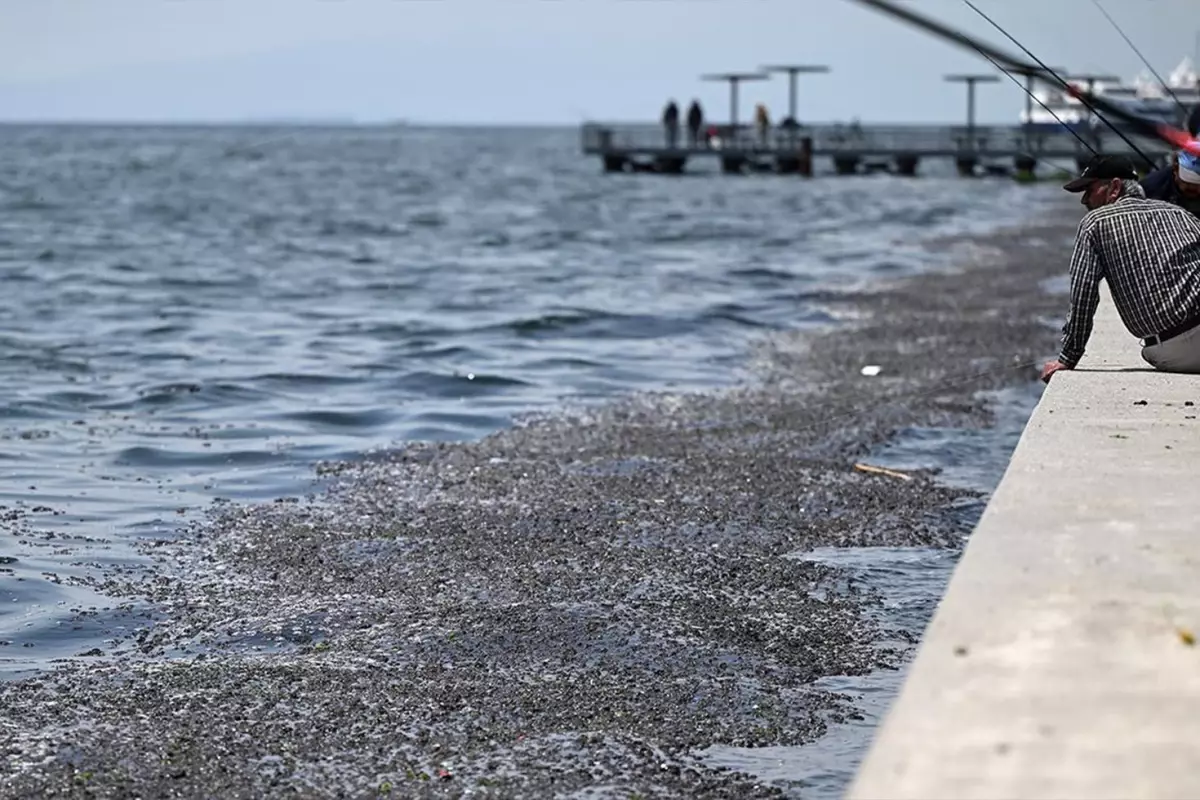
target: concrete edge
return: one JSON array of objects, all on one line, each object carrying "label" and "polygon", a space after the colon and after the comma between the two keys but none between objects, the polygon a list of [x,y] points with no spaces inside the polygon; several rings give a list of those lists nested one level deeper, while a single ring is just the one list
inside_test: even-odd
[{"label": "concrete edge", "polygon": [[1008,467],[966,547],[896,699],[845,797],[854,800],[873,798],[1067,798],[1200,797],[1200,646],[1200,481],[1200,377],[1153,372],[1140,358],[1139,343],[1125,330],[1105,290],[1087,354],[1076,370],[1055,375],[1029,420]]}]

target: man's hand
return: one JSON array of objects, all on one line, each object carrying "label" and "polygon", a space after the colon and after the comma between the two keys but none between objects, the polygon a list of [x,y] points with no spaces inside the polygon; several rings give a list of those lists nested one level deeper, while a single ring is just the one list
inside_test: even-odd
[{"label": "man's hand", "polygon": [[1046,363],[1042,369],[1041,378],[1042,381],[1048,383],[1052,375],[1059,370],[1072,369],[1058,360],[1053,360]]}]

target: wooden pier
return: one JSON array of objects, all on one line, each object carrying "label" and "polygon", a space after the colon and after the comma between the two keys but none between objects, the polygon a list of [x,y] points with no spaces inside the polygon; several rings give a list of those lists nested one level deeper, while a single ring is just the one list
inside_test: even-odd
[{"label": "wooden pier", "polygon": [[[801,74],[829,72],[825,65],[762,66],[757,72],[733,72],[702,76],[704,80],[722,80],[731,84],[727,124],[705,123],[698,135],[689,130],[681,145],[678,129],[669,132],[664,124],[586,122],[581,129],[583,154],[599,156],[606,172],[648,172],[681,175],[692,159],[717,159],[724,173],[771,172],[812,176],[815,158],[831,162],[833,172],[841,176],[884,171],[909,176],[916,175],[922,160],[951,159],[960,175],[999,174],[1033,177],[1040,163],[1061,171],[1076,172],[1095,153],[1130,155],[1141,168],[1150,168],[1137,154],[1138,150],[1159,165],[1171,155],[1164,142],[1124,132],[1129,142],[1105,125],[1068,127],[1031,122],[1037,73],[1012,71],[1007,76],[1020,85],[1017,75],[1025,76],[1025,113],[1020,123],[1007,126],[977,126],[975,120],[976,85],[998,82],[994,74],[958,74],[944,76],[947,82],[966,84],[966,125],[890,125],[830,124],[799,125],[796,116],[796,77]],[[788,116],[782,125],[763,130],[738,122],[738,87],[743,81],[764,81],[777,71],[788,75]],[[1089,87],[1108,76],[1086,75]]]},{"label": "wooden pier", "polygon": [[[1033,173],[1040,162],[1065,170],[1077,170],[1093,153],[1067,129],[1023,125],[979,127],[972,125],[860,125],[819,124],[790,129],[774,128],[763,133],[748,125],[709,125],[695,145],[686,136],[672,147],[664,126],[641,123],[619,124],[588,122],[580,129],[583,154],[600,157],[605,172],[647,172],[682,175],[692,159],[717,159],[723,173],[773,172],[811,176],[815,159],[825,159],[837,175],[850,175],[882,171],[911,176],[917,174],[922,160],[952,159],[960,175]],[[1131,147],[1108,128],[1077,132],[1096,152],[1131,155],[1139,162]],[[1148,157],[1160,162],[1171,152],[1160,140],[1129,136]]]}]

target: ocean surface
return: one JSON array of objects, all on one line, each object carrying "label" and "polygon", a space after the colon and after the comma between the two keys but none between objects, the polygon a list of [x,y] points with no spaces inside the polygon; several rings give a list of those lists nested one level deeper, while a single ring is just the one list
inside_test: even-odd
[{"label": "ocean surface", "polygon": [[[819,293],[945,265],[918,238],[983,232],[1033,213],[1046,190],[1001,180],[964,180],[932,162],[922,178],[721,176],[712,163],[683,178],[602,174],[598,160],[581,156],[575,130],[184,127],[0,127],[0,645],[0,659],[26,668],[55,655],[53,627],[65,605],[101,602],[47,579],[134,559],[132,541],[169,534],[220,498],[247,503],[309,492],[317,460],[347,458],[409,440],[463,440],[484,436],[520,414],[642,390],[698,390],[726,385],[743,373],[747,343],[772,331],[838,324],[815,300]],[[967,480],[989,490],[1007,462],[1011,424],[992,439],[966,440],[960,433],[914,432],[909,438],[923,465],[952,467],[955,457],[976,466]],[[898,557],[924,571],[928,553]],[[1028,414],[1034,396],[1015,400]]]}]

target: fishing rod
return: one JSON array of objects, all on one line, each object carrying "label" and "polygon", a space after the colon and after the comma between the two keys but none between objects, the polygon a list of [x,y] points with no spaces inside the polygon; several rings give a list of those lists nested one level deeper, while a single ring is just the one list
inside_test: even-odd
[{"label": "fishing rod", "polygon": [[[1048,70],[1021,60],[1002,50],[927,17],[900,6],[891,0],[853,0],[859,3],[899,19],[951,42],[967,48],[979,54],[986,55],[1014,71],[1031,74],[1049,82],[1054,82]],[[1159,139],[1174,148],[1200,155],[1200,140],[1195,139],[1185,131],[1163,122],[1142,117],[1114,103],[1060,80],[1057,81],[1072,96],[1084,102],[1085,97],[1091,108],[1101,110],[1108,116],[1125,122],[1140,135]]]},{"label": "fishing rod", "polygon": [[1091,0],[1097,9],[1101,12],[1116,31],[1124,40],[1172,98],[1182,114],[1186,117],[1188,110],[1179,99],[1167,81],[1163,79],[1133,42],[1125,33],[1114,19],[1103,6],[1099,0]]},{"label": "fishing rod", "polygon": [[[1065,90],[1070,91],[1072,87],[1065,79],[1042,61],[970,0],[963,0],[964,3],[1018,47]],[[1157,167],[1156,163],[1150,158],[1105,116],[1099,113],[1095,106],[1086,99],[1080,97],[1081,102],[1101,121],[1153,169]]]},{"label": "fishing rod", "polygon": [[[1061,125],[1082,145],[1093,155],[1098,154],[1095,148],[1076,131],[1065,123],[1045,102],[1034,93],[1030,91],[1009,71],[985,53],[981,53],[995,68],[1007,77],[1033,100],[1037,103]],[[1033,156],[1029,152],[1022,155]]]}]

